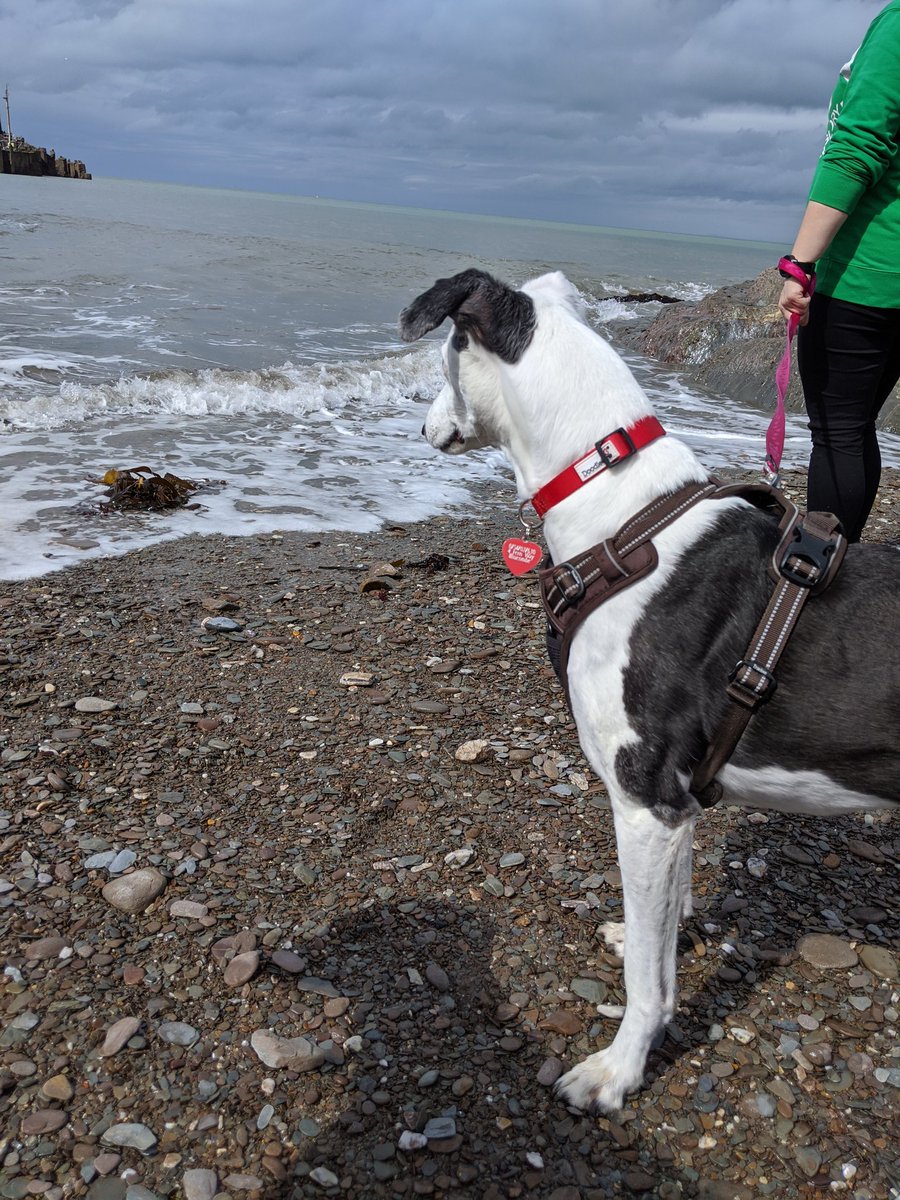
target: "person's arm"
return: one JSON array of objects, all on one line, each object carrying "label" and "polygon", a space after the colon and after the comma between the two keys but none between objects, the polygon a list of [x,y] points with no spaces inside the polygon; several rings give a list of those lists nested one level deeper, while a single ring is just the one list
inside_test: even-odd
[{"label": "person's arm", "polygon": [[[828,248],[832,240],[847,218],[847,213],[815,201],[809,201],[791,251],[794,257],[804,263],[817,261]],[[793,312],[799,315],[801,324],[807,324],[810,297],[796,280],[785,280],[779,301],[779,309],[786,320]]]},{"label": "person's arm", "polygon": [[[829,139],[816,167],[810,191],[810,198],[791,253],[801,262],[815,262],[823,255],[846,219],[869,188],[875,186],[898,151],[898,132],[900,128],[900,8],[889,4],[873,21],[851,63],[851,72],[842,104],[832,112]],[[797,312],[803,325],[808,318],[809,299],[798,282],[788,280],[782,290],[778,306],[785,317]]]}]

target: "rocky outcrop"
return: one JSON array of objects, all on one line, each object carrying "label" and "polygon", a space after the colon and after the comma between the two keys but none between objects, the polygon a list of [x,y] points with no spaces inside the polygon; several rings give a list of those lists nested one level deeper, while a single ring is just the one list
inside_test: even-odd
[{"label": "rocky outcrop", "polygon": [[15,139],[11,148],[5,148],[5,136],[0,146],[0,173],[7,174],[39,176],[52,176],[79,179],[91,179],[91,174],[87,171],[83,162],[56,156],[54,151],[48,151],[41,147],[34,147]]},{"label": "rocky outcrop", "polygon": [[[782,282],[776,269],[770,268],[753,280],[722,288],[698,301],[665,306],[648,324],[633,323],[615,332],[618,343],[660,361],[684,368],[690,379],[709,391],[769,410],[774,400],[774,373],[785,347],[785,323],[776,306]],[[884,408],[879,424],[885,429],[900,433],[900,398],[896,389]],[[794,363],[787,400],[788,408],[803,411],[802,393]]]}]

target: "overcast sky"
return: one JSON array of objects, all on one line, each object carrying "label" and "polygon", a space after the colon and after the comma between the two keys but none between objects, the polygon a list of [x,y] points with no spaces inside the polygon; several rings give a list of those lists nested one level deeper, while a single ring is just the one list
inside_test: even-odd
[{"label": "overcast sky", "polygon": [[0,0],[0,80],[10,86],[13,133],[85,162],[96,175],[229,187],[561,221],[784,241],[793,235],[823,136],[826,107],[838,70],[854,50],[883,0],[431,0],[4,0]]}]

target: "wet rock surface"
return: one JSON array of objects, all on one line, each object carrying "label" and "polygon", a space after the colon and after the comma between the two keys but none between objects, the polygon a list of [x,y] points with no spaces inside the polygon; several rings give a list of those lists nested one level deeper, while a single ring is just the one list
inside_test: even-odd
[{"label": "wet rock surface", "polygon": [[[0,1197],[373,1198],[593,1200],[613,1196],[753,1197],[834,1194],[887,1200],[898,1177],[897,825],[881,814],[825,821],[717,808],[697,824],[694,882],[696,913],[679,937],[679,1010],[647,1069],[646,1086],[613,1118],[570,1113],[551,1094],[560,1072],[612,1039],[624,1000],[621,963],[596,932],[623,914],[609,802],[584,761],[545,652],[536,586],[505,573],[498,548],[516,525],[512,495],[486,492],[482,517],[350,534],[191,539],[0,588]],[[154,886],[125,912],[107,891],[145,872]],[[359,589],[375,565],[401,561],[389,588]],[[897,539],[896,518],[885,505],[872,536]],[[208,612],[228,611],[238,629],[209,629]],[[76,701],[89,695],[115,704],[87,712]]]},{"label": "wet rock surface", "polygon": [[[695,384],[725,397],[768,408],[774,401],[774,371],[785,349],[785,323],[777,307],[783,281],[774,266],[753,279],[721,288],[697,301],[685,301],[661,307],[656,314],[617,326],[611,331],[617,343],[660,361],[682,367]],[[879,416],[880,427],[895,432],[900,431],[900,391],[895,389]],[[803,397],[796,369],[796,351],[786,403],[789,409],[803,411]]]}]

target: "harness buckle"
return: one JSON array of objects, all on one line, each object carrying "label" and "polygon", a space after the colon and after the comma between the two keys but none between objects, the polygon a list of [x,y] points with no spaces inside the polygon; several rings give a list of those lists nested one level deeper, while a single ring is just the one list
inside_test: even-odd
[{"label": "harness buckle", "polygon": [[774,674],[756,662],[740,659],[729,674],[728,694],[732,699],[746,707],[751,709],[769,701],[777,688],[777,680]]},{"label": "harness buckle", "polygon": [[555,568],[553,572],[554,583],[566,605],[570,605],[582,597],[586,590],[584,580],[575,566],[571,562],[566,562]]},{"label": "harness buckle", "polygon": [[[601,460],[606,468],[611,468],[637,452],[637,448],[627,430],[623,427],[619,427],[594,445]],[[614,443],[615,438],[620,438],[625,448],[620,450]]]},{"label": "harness buckle", "polygon": [[786,548],[778,565],[778,570],[783,577],[798,586],[809,589],[812,595],[826,588],[841,559],[837,554],[842,538],[839,532],[828,538],[818,536],[802,523],[794,527],[792,539]]}]

